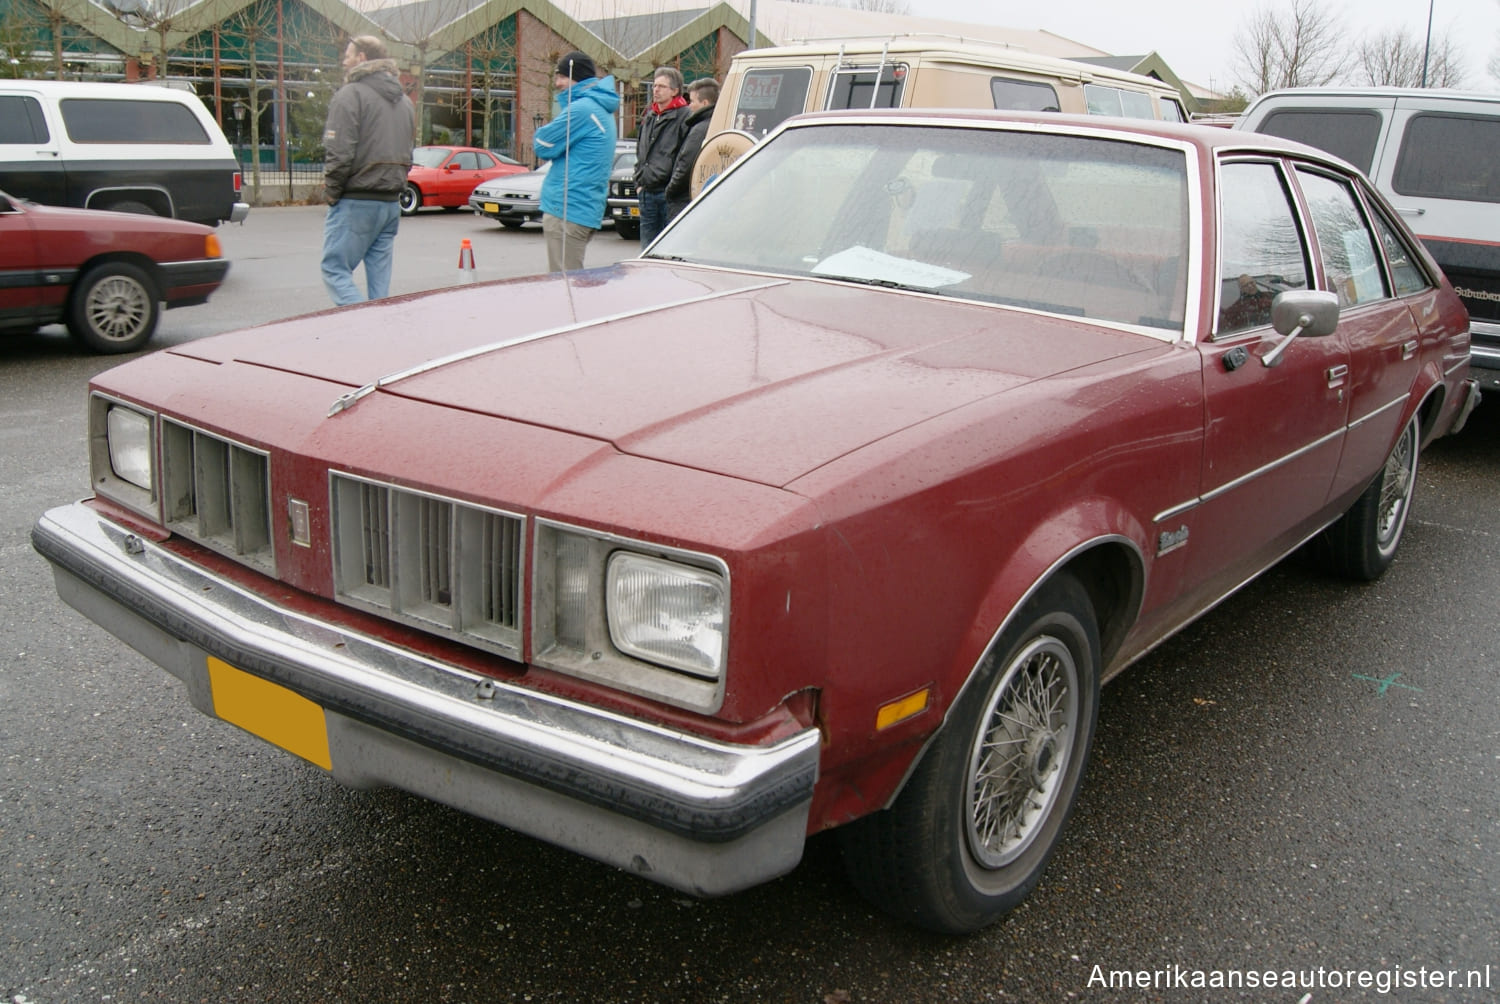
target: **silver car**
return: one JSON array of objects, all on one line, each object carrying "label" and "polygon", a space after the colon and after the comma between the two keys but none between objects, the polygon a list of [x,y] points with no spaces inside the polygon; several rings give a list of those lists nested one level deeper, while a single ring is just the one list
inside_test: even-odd
[{"label": "silver car", "polygon": [[[508,229],[519,229],[527,222],[540,222],[542,216],[539,202],[541,188],[551,162],[547,160],[534,171],[506,176],[482,183],[475,188],[469,198],[469,207],[475,213],[495,220]],[[636,155],[633,141],[617,143],[613,171],[628,170],[633,166]],[[604,223],[611,222],[607,214]]]}]

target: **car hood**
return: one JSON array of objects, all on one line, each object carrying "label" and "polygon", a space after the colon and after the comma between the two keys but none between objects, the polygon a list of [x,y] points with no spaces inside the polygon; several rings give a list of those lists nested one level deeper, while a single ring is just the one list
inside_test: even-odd
[{"label": "car hood", "polygon": [[45,221],[53,228],[63,227],[93,233],[106,231],[160,233],[165,232],[200,235],[214,232],[212,227],[188,221],[150,215],[45,205],[24,200],[19,204],[24,213],[38,223]]},{"label": "car hood", "polygon": [[315,314],[177,347],[169,352],[216,363],[283,370],[329,381],[329,406],[354,387],[366,389],[348,409],[377,408],[386,394],[604,440],[625,453],[780,487],[851,451],[947,412],[1062,372],[1162,345],[1144,336],[1021,311],[827,281],[792,279],[637,261],[569,276],[545,276],[421,294]]},{"label": "car hood", "polygon": [[546,176],[545,171],[530,171],[521,173],[515,173],[491,179],[478,185],[474,192],[489,195],[516,194],[534,194],[539,193]]}]

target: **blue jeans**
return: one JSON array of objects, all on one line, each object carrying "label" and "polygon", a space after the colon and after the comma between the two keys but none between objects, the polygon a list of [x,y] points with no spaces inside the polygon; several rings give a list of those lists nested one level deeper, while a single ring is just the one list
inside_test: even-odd
[{"label": "blue jeans", "polygon": [[[325,220],[323,252],[321,266],[324,283],[335,304],[341,306],[386,297],[389,293],[394,241],[400,217],[399,203],[394,202],[344,198],[329,207]],[[361,292],[353,280],[352,271],[363,261],[368,295]]]},{"label": "blue jeans", "polygon": [[640,213],[640,230],[639,237],[642,248],[650,243],[665,227],[672,217],[667,213],[665,190],[650,191],[642,189],[638,193]]}]

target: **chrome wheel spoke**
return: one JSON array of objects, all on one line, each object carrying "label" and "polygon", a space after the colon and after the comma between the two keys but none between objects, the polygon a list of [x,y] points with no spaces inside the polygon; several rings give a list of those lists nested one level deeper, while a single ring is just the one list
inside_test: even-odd
[{"label": "chrome wheel spoke", "polygon": [[976,742],[970,763],[968,832],[971,851],[985,867],[1001,867],[1026,850],[1057,798],[1061,773],[1066,769],[1077,725],[1077,675],[1069,650],[1058,640],[1043,637],[1030,644],[1013,663],[992,696],[983,731]]}]

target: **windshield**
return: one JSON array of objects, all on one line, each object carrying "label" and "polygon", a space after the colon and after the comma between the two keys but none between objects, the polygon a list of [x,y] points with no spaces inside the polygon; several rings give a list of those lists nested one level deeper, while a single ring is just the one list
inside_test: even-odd
[{"label": "windshield", "polygon": [[879,124],[839,124],[797,128],[782,133],[713,185],[660,239],[647,255],[761,271],[845,279],[1155,328],[1182,329],[1185,306],[1189,203],[1184,152],[1126,140],[976,128]]},{"label": "windshield", "polygon": [[439,147],[417,147],[411,152],[414,166],[434,168],[441,165],[451,152],[449,148]]}]

